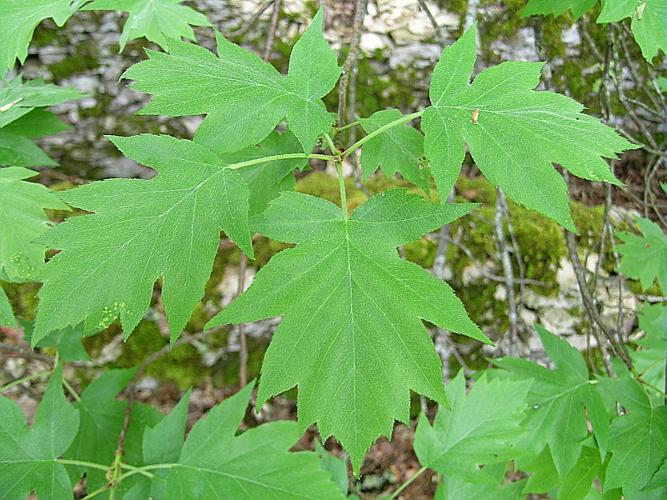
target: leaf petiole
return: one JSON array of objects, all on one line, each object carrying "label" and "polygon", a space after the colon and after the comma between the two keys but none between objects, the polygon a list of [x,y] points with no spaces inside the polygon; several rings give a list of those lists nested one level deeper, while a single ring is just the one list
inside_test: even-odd
[{"label": "leaf petiole", "polygon": [[295,153],[289,153],[287,154],[273,155],[254,159],[242,162],[229,164],[227,167],[233,169],[239,169],[273,161],[278,161],[290,159],[319,159],[329,161],[337,160],[336,156],[321,154]]},{"label": "leaf petiole", "polygon": [[341,153],[341,158],[345,159],[353,152],[365,143],[375,137],[394,127],[411,121],[422,116],[425,111],[420,111],[407,115],[403,116],[399,119],[388,123],[370,133],[358,141]]}]

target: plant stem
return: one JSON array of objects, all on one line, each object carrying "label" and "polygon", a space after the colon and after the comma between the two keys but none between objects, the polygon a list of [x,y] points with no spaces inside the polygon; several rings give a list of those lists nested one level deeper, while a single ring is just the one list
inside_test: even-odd
[{"label": "plant stem", "polygon": [[66,390],[70,393],[74,400],[79,401],[81,401],[81,398],[76,391],[72,386],[67,380],[63,378],[62,383]]},{"label": "plant stem", "polygon": [[229,164],[227,167],[233,169],[239,169],[273,161],[279,161],[289,159],[310,159],[333,160],[337,160],[336,156],[320,154],[296,153],[289,153],[287,154],[282,154],[263,157],[242,162]]},{"label": "plant stem", "polygon": [[339,159],[336,163],[336,167],[338,176],[340,197],[341,199],[341,211],[344,218],[348,220],[348,211],[345,184],[342,169],[342,163]]},{"label": "plant stem", "polygon": [[336,133],[339,132],[343,131],[356,126],[360,125],[360,120],[357,120],[355,121],[340,127],[336,127],[335,130]]},{"label": "plant stem", "polygon": [[51,375],[51,370],[48,371],[40,372],[28,375],[21,378],[8,383],[0,387],[0,393],[7,391],[16,386],[29,381],[46,376]]},{"label": "plant stem", "polygon": [[334,155],[338,156],[340,155],[340,151],[335,145],[331,137],[326,133],[324,133],[323,136],[329,148]]},{"label": "plant stem", "polygon": [[81,500],[89,500],[106,491],[110,489],[111,485],[108,483],[87,495],[82,498]]},{"label": "plant stem", "polygon": [[404,124],[422,116],[425,111],[419,111],[402,117],[396,120],[386,124],[362,138],[347,149],[341,153],[341,159],[345,159],[353,152],[371,139],[398,125]]},{"label": "plant stem", "polygon": [[389,498],[388,500],[392,500],[398,497],[398,495],[408,487],[413,481],[427,470],[427,467],[422,467],[396,490]]},{"label": "plant stem", "polygon": [[109,471],[109,465],[105,465],[91,462],[75,460],[65,459],[55,459],[54,462],[64,465],[69,465],[85,467],[101,470],[105,472]]}]

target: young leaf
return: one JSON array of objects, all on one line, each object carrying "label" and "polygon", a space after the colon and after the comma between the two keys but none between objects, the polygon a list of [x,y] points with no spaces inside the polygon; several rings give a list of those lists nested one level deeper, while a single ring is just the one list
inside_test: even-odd
[{"label": "young leaf", "polygon": [[34,139],[59,133],[72,128],[60,120],[57,115],[42,108],[35,108],[3,127],[0,132],[7,132],[12,134]]},{"label": "young leaf", "polygon": [[12,327],[16,327],[16,320],[13,313],[12,307],[6,294],[1,285],[0,288],[0,326]]},{"label": "young leaf", "polygon": [[[36,108],[46,107],[82,98],[86,95],[74,89],[45,83],[41,80],[23,81],[20,76],[5,82],[0,82],[0,109],[4,110],[0,114],[0,128],[4,128],[12,122],[31,112]],[[28,134],[19,134],[29,136]]]},{"label": "young leaf", "polygon": [[343,459],[336,456],[328,452],[317,440],[315,443],[315,447],[321,461],[321,468],[329,473],[332,481],[334,482],[343,495],[347,495],[349,488],[349,482],[347,462]]},{"label": "young leaf", "polygon": [[468,395],[464,394],[466,384],[462,369],[457,376],[448,386],[448,395],[452,404],[452,409],[440,406],[432,427],[422,412],[415,436],[414,449],[421,464],[450,477],[454,476],[474,482],[479,465],[504,462],[520,453],[515,447],[516,439],[524,432],[520,425],[521,417],[526,408],[526,399],[530,383],[525,381],[514,382],[498,379],[489,382],[485,376],[476,381]]},{"label": "young leaf", "polygon": [[[330,479],[327,472],[321,469],[317,454],[310,452],[291,453],[287,451],[298,439],[299,431],[296,422],[281,421],[265,424],[236,436],[236,430],[244,416],[253,386],[251,383],[235,395],[225,400],[196,423],[181,448],[187,407],[186,398],[174,410],[178,415],[168,416],[144,438],[144,458],[146,464],[159,464],[151,481],[141,478],[127,497],[134,498],[178,499],[203,498],[228,498],[253,500],[258,498],[287,499],[340,499],[345,498]],[[173,441],[164,439],[165,435],[174,436]]]},{"label": "young leaf", "polygon": [[539,83],[542,63],[507,62],[485,70],[469,85],[476,58],[476,27],[472,27],[456,42],[445,49],[433,73],[430,90],[431,107],[426,109],[422,118],[422,128],[425,134],[425,148],[441,199],[446,199],[459,174],[467,144],[474,161],[485,176],[515,201],[544,214],[569,229],[575,230],[569,209],[566,184],[552,165],[557,162],[577,176],[586,179],[619,184],[603,158],[616,158],[617,152],[636,147],[596,119],[582,113],[583,106],[563,95],[533,90]]},{"label": "young leaf", "polygon": [[594,431],[601,457],[605,456],[608,440],[608,416],[602,399],[597,389],[589,378],[587,368],[581,353],[565,341],[538,325],[537,330],[546,352],[557,367],[554,371],[526,360],[514,358],[503,358],[494,360],[494,364],[509,371],[513,378],[520,380],[534,379],[528,398],[529,408],[525,423],[528,430],[519,444],[535,455],[539,455],[547,444],[561,479],[572,469],[581,453],[581,443],[588,435],[585,406]]},{"label": "young leaf", "polygon": [[528,0],[528,3],[522,11],[522,15],[526,16],[539,15],[550,15],[559,16],[564,14],[569,10],[572,14],[574,21],[578,19],[596,4],[598,0]]},{"label": "young leaf", "polygon": [[620,21],[625,18],[631,17],[631,27],[635,40],[639,46],[645,59],[650,63],[661,49],[663,53],[667,53],[667,15],[667,0],[603,0],[602,11],[597,19],[597,23],[607,23]]},{"label": "young leaf", "polygon": [[184,0],[96,0],[84,6],[81,10],[100,10],[123,11],[130,13],[124,26],[120,39],[120,53],[128,41],[143,37],[165,49],[169,46],[168,39],[178,39],[182,37],[194,41],[195,36],[191,26],[213,26],[204,15],[187,6],[180,5]]},{"label": "young leaf", "polygon": [[40,278],[44,268],[45,245],[35,241],[48,230],[50,223],[44,212],[45,209],[68,210],[68,207],[43,185],[23,180],[35,176],[37,172],[20,167],[0,168],[0,272],[11,281],[32,281]]},{"label": "young leaf", "polygon": [[532,493],[546,493],[553,489],[556,489],[560,483],[558,472],[553,462],[548,445],[537,455],[530,458],[522,463],[517,463],[521,470],[530,474],[522,493],[525,495]]},{"label": "young leaf", "polygon": [[[90,359],[81,340],[84,334],[82,327],[71,327],[53,332],[38,342],[34,347],[44,348],[45,347],[54,347],[57,349],[61,359],[65,362]],[[24,340],[30,344],[32,340],[33,330],[33,322],[25,320],[18,320],[24,331]]]},{"label": "young leaf", "polygon": [[490,499],[497,500],[515,500],[522,497],[521,491],[526,481],[516,481],[505,485],[506,463],[488,465],[476,472],[474,481],[468,481],[456,476],[451,477],[445,476],[443,483],[439,484],[435,495],[434,500],[486,500]]},{"label": "young leaf", "polygon": [[71,15],[70,0],[3,0],[0,4],[0,32],[2,32],[2,44],[0,44],[0,77],[13,67],[16,60],[23,64],[27,56],[29,44],[36,26],[45,19],[53,18],[57,26],[62,26]]},{"label": "young leaf", "polygon": [[298,411],[302,429],[316,421],[323,437],[335,435],[350,454],[354,467],[358,472],[365,451],[378,435],[391,435],[394,420],[409,421],[409,394],[410,388],[443,404],[446,399],[441,374],[440,360],[420,319],[485,342],[490,342],[468,317],[463,306],[449,286],[414,264],[398,259],[396,248],[469,212],[473,205],[435,205],[403,190],[394,190],[376,196],[357,208],[350,218],[344,218],[337,206],[324,200],[300,193],[282,193],[252,224],[256,230],[274,239],[298,245],[278,254],[259,272],[250,288],[212,320],[207,326],[247,322],[284,315],[265,356],[257,399],[259,405],[270,397],[299,385]]},{"label": "young leaf", "polygon": [[7,166],[11,165],[19,167],[55,166],[58,164],[29,139],[23,136],[16,134],[7,132],[3,129],[0,129],[0,166]]},{"label": "young leaf", "polygon": [[592,447],[584,446],[580,456],[575,465],[563,479],[559,489],[557,499],[560,500],[584,500],[591,491],[593,481],[598,476],[601,467],[599,451]]},{"label": "young leaf", "polygon": [[147,51],[149,59],[133,66],[124,73],[123,77],[135,80],[131,87],[154,95],[153,101],[140,112],[144,114],[165,114],[171,116],[208,115],[198,130],[195,140],[209,144],[218,143],[218,152],[233,152],[261,142],[283,118],[287,117],[289,128],[297,137],[304,151],[310,152],[320,134],[329,131],[336,117],[327,111],[321,99],[331,91],[341,74],[334,54],[322,36],[323,12],[319,12],[293,49],[290,59],[288,75],[283,76],[272,66],[253,54],[218,35],[218,57],[204,48],[176,41],[169,43],[169,54]]},{"label": "young leaf", "polygon": [[627,414],[615,418],[612,423],[609,442],[609,450],[612,455],[607,466],[604,484],[605,491],[621,486],[625,492],[640,491],[648,484],[667,456],[667,409],[660,398],[659,406],[653,407],[651,401],[639,383],[627,374],[619,379],[605,379],[605,387],[614,395],[614,399],[627,409]]},{"label": "young leaf", "polygon": [[[361,169],[366,179],[380,167],[387,177],[398,172],[405,178],[425,191],[429,191],[429,177],[421,170],[420,165],[424,155],[423,146],[424,138],[420,132],[407,124],[403,124],[391,128],[371,139],[363,145],[360,159]],[[379,111],[369,117],[359,120],[363,128],[367,133],[373,132],[385,125],[402,117],[401,113],[395,109]]]},{"label": "young leaf", "polygon": [[641,374],[642,379],[657,386],[664,384],[665,376],[665,359],[667,355],[667,307],[660,304],[644,305],[638,312],[639,326],[644,332],[645,336],[633,342],[639,346],[638,350],[629,352],[637,370]]},{"label": "young leaf", "polygon": [[[86,387],[81,395],[81,400],[75,404],[80,416],[80,424],[76,437],[65,454],[66,458],[101,464],[112,464],[114,457],[114,453],[117,447],[118,436],[122,427],[127,402],[114,400],[125,387],[135,373],[135,369],[109,370]],[[107,482],[104,471],[91,468],[82,468],[81,472],[85,471],[87,488],[91,492],[102,486]]]},{"label": "young leaf", "polygon": [[55,228],[45,240],[51,247],[63,250],[46,265],[33,342],[37,342],[52,331],[85,322],[85,333],[102,330],[119,316],[126,336],[132,332],[149,307],[154,283],[162,276],[162,296],[170,327],[172,341],[177,338],[204,292],[218,247],[222,229],[251,257],[252,248],[247,218],[249,192],[241,176],[233,169],[229,168],[211,151],[193,142],[164,136],[141,135],[127,138],[111,137],[111,141],[127,156],[158,171],[159,175],[152,180],[120,179],[100,181],[58,194],[71,205],[95,213],[69,219]]},{"label": "young leaf", "polygon": [[[269,202],[278,196],[280,192],[294,189],[296,183],[293,172],[298,169],[303,169],[308,163],[308,159],[286,159],[284,160],[266,162],[239,169],[240,174],[248,186],[250,194],[249,205],[249,214],[254,215],[260,213],[267,207]],[[269,156],[301,152],[301,147],[295,136],[289,131],[282,133],[274,131],[258,145],[248,147],[235,153],[221,153],[222,160],[226,163],[237,163]],[[208,147],[214,151],[218,151],[218,141],[210,143],[200,141],[200,143]]]},{"label": "young leaf", "polygon": [[640,218],[636,222],[644,236],[640,236],[622,231],[618,235],[622,243],[616,246],[616,250],[621,254],[621,262],[618,270],[632,278],[638,279],[645,290],[651,287],[656,280],[663,291],[667,293],[667,237],[658,225],[648,219]]},{"label": "young leaf", "polygon": [[37,409],[33,426],[28,429],[22,409],[11,400],[0,397],[0,471],[0,488],[3,498],[12,499],[26,498],[33,490],[40,499],[72,499],[72,486],[65,467],[55,461],[66,451],[76,434],[79,423],[79,414],[65,399],[62,388],[62,368],[57,368]]}]

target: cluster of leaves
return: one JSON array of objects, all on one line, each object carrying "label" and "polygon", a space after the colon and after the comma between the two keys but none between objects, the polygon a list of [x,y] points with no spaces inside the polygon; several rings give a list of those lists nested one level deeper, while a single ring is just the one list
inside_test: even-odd
[{"label": "cluster of leaves", "polygon": [[128,41],[144,37],[166,49],[169,40],[183,37],[191,40],[195,38],[191,26],[212,26],[205,16],[182,4],[182,0],[4,0],[0,4],[0,32],[2,32],[2,44],[0,44],[0,76],[12,69],[16,61],[23,63],[27,57],[29,45],[36,27],[44,20],[51,19],[60,27],[75,13],[80,10],[108,10],[129,12],[129,16],[124,26],[119,42],[121,52]]},{"label": "cluster of leaves", "polygon": [[[591,377],[582,354],[562,339],[538,326],[537,330],[554,369],[518,358],[495,359],[496,368],[474,374],[468,394],[462,370],[447,387],[448,402],[440,406],[432,424],[423,413],[417,426],[414,448],[421,465],[437,472],[441,480],[435,498],[519,498],[531,494],[546,494],[558,499],[622,498],[659,499],[667,486],[667,410],[660,395],[653,396],[618,363],[620,378]],[[22,410],[12,401],[0,396],[0,445],[0,487],[5,499],[22,498],[33,490],[41,498],[72,498],[72,486],[85,474],[88,491],[101,493],[113,489],[118,498],[343,498],[348,494],[347,469],[343,463],[320,446],[318,452],[288,452],[304,430],[294,421],[275,421],[238,434],[254,384],[249,385],[213,408],[186,433],[189,390],[167,416],[145,404],[116,399],[135,375],[135,369],[110,370],[89,384],[73,405],[63,395],[61,368],[55,370],[32,425],[27,428]],[[118,439],[128,414],[130,423],[124,432],[122,463],[117,460]],[[664,346],[646,348],[642,349],[664,357]]]},{"label": "cluster of leaves", "polygon": [[244,417],[253,386],[249,385],[210,410],[206,416],[198,420],[185,438],[189,391],[166,417],[146,404],[132,403],[129,426],[126,433],[123,462],[115,465],[114,459],[119,436],[123,428],[128,402],[115,400],[117,396],[131,380],[135,370],[112,370],[91,382],[74,406],[64,397],[62,385],[62,368],[57,368],[36,412],[33,426],[27,427],[22,409],[10,399],[0,397],[0,490],[4,499],[23,499],[33,491],[42,499],[72,499],[73,486],[85,473],[88,490],[102,492],[108,489],[107,473],[118,472],[113,484],[119,497],[126,499],[240,498],[331,499],[345,498],[315,452],[288,452],[300,435],[296,422],[276,421],[237,434],[237,429]]},{"label": "cluster of leaves", "polygon": [[[660,395],[647,394],[644,387],[619,365],[617,369],[623,373],[619,378],[590,378],[583,355],[564,340],[538,326],[537,330],[545,349],[555,368],[551,369],[523,359],[504,357],[493,362],[500,369],[483,371],[474,382],[469,394],[465,395],[465,381],[461,372],[447,388],[453,408],[441,407],[432,425],[422,414],[415,437],[415,451],[422,464],[439,472],[445,480],[440,489],[443,498],[518,498],[523,495],[547,493],[553,498],[573,500],[591,498],[660,498],[667,486],[664,470],[667,458],[667,410]],[[664,356],[664,345],[654,354]]]},{"label": "cluster of leaves", "polygon": [[[661,50],[666,55],[667,49],[667,0],[601,0],[602,6],[600,13],[597,18],[597,23],[606,24],[631,19],[631,27],[635,40],[639,46],[645,59],[651,63]],[[598,0],[529,0],[523,11],[524,15],[562,15],[569,10],[575,19],[579,18],[598,4]]]},{"label": "cluster of leaves", "polygon": [[[149,309],[155,281],[160,281],[172,342],[177,339],[202,297],[223,232],[251,259],[253,232],[295,246],[279,253],[259,272],[250,288],[209,322],[210,327],[283,316],[264,359],[257,403],[298,385],[298,423],[276,422],[234,436],[246,408],[251,386],[216,407],[185,436],[188,394],[166,418],[147,407],[115,400],[133,375],[132,371],[111,371],[89,386],[74,407],[63,398],[60,370],[56,369],[32,428],[27,428],[17,405],[1,398],[4,426],[0,434],[0,489],[18,498],[34,490],[43,498],[70,498],[72,485],[85,473],[89,492],[112,487],[126,498],[238,497],[323,498],[343,496],[313,453],[286,453],[306,427],[315,422],[323,438],[333,435],[343,444],[357,473],[367,449],[379,435],[390,435],[395,420],[408,422],[411,389],[441,404],[433,426],[422,417],[414,446],[422,463],[445,476],[442,494],[454,498],[558,491],[563,498],[584,498],[597,478],[605,492],[621,488],[638,495],[664,486],[664,412],[634,379],[591,380],[581,354],[546,331],[539,332],[556,371],[517,359],[498,360],[498,369],[480,375],[467,397],[462,375],[445,391],[440,362],[424,322],[491,344],[447,284],[420,267],[400,259],[395,249],[468,213],[474,205],[445,203],[464,162],[466,147],[482,173],[512,199],[573,229],[565,183],[553,165],[557,163],[581,178],[618,184],[605,161],[634,146],[562,94],[537,91],[542,64],[509,62],[484,70],[471,82],[477,51],[475,26],[443,52],[431,79],[429,108],[407,116],[389,109],[358,120],[367,135],[343,153],[335,147],[335,118],[321,101],[335,86],[341,73],[336,55],[323,38],[320,12],[292,50],[287,75],[218,34],[217,54],[171,37],[193,38],[190,25],[206,25],[205,20],[173,0],[142,0],[77,2],[49,0],[49,8],[32,15],[29,33],[0,55],[0,69],[26,57],[22,43],[42,18],[53,17],[60,25],[74,10],[120,8],[130,13],[120,44],[142,35],[162,46],[167,52],[148,51],[148,58],[124,72],[134,88],[155,96],[142,113],[174,116],[207,115],[192,141],[157,135],[108,138],[124,155],[158,172],[154,179],[111,179],[56,193],[24,180],[35,174],[24,166],[48,165],[43,158],[30,165],[11,156],[0,173],[0,280],[41,280],[39,311],[29,338],[33,346],[55,345],[80,356],[70,341],[101,331],[118,319],[128,337]],[[79,96],[44,84],[14,80],[0,100],[9,135],[31,138],[35,130],[55,131],[54,117],[41,108]],[[348,214],[340,164],[360,147],[363,175],[399,173],[424,191],[425,197],[396,189],[375,196]],[[295,171],[305,168],[309,159],[327,159],[339,165],[342,206],[292,191]],[[648,273],[633,260],[637,247],[665,257],[665,236],[647,222],[640,222],[645,237],[626,235],[620,248],[625,272],[646,284],[667,279],[664,266]],[[665,314],[647,307],[642,316],[647,336],[638,341],[637,359],[649,364],[665,341],[651,329]],[[44,210],[70,207],[87,211],[50,229]],[[113,457],[126,410],[131,416],[122,463]],[[0,9],[20,16],[44,1],[11,2]],[[505,485],[507,460],[531,477]],[[0,293],[0,323],[15,323],[4,293]],[[634,451],[626,444],[637,428],[642,432]],[[627,463],[638,456],[643,460],[641,475]],[[432,178],[441,202],[430,201]],[[421,117],[422,132],[407,123]],[[628,413],[617,417],[615,403],[623,405]],[[46,249],[60,251],[45,264]],[[312,151],[328,143],[329,155]]]}]

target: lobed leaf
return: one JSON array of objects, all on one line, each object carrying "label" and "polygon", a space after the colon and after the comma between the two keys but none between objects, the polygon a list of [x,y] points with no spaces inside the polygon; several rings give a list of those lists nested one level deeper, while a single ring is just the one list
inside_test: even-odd
[{"label": "lobed leaf", "polygon": [[84,323],[84,332],[89,333],[104,329],[119,317],[126,336],[130,335],[149,307],[154,283],[162,277],[162,296],[173,340],[177,338],[203,294],[219,244],[221,230],[237,243],[245,253],[252,257],[251,237],[247,219],[249,191],[241,176],[211,151],[193,142],[165,136],[142,135],[127,138],[110,137],[111,141],[127,156],[158,171],[158,176],[151,180],[119,179],[100,181],[60,193],[62,199],[72,206],[94,213],[69,219],[55,228],[44,240],[53,248],[61,250],[46,266],[33,340],[37,342],[53,331]]},{"label": "lobed leaf", "polygon": [[2,44],[0,44],[0,77],[13,68],[16,60],[23,64],[28,54],[28,48],[36,26],[45,19],[53,18],[57,26],[62,26],[71,15],[70,0],[3,0],[0,4],[0,32],[2,32]]},{"label": "lobed leaf", "polygon": [[275,333],[264,360],[257,399],[259,405],[270,397],[299,385],[298,414],[302,429],[316,422],[323,437],[335,435],[350,454],[354,468],[358,470],[365,451],[379,434],[390,435],[394,420],[409,421],[409,394],[410,388],[444,404],[446,400],[441,374],[441,363],[421,319],[484,342],[490,342],[468,317],[463,306],[449,286],[414,264],[399,259],[395,248],[469,212],[474,205],[436,205],[401,189],[378,195],[357,208],[350,218],[343,217],[338,207],[324,200],[300,193],[283,193],[261,214],[253,219],[254,229],[278,241],[296,243],[296,247],[280,252],[259,272],[250,288],[212,320],[207,326],[247,322],[283,315],[283,320]]},{"label": "lobed leaf", "polygon": [[445,475],[448,479],[452,477],[465,481],[474,482],[480,466],[486,467],[490,464],[503,463],[521,453],[516,447],[517,439],[524,431],[520,424],[525,408],[530,382],[522,381],[517,382],[498,379],[489,381],[484,375],[474,383],[469,393],[465,394],[465,379],[462,369],[457,376],[448,386],[448,393],[453,408],[440,407],[432,425],[430,425],[425,415],[421,414],[414,441],[414,449],[421,464]]},{"label": "lobed leaf", "polygon": [[[264,424],[235,436],[236,430],[243,418],[253,387],[251,383],[235,395],[223,401],[197,422],[183,443],[188,397],[187,393],[176,408],[157,425],[144,433],[144,458],[142,466],[154,465],[152,478],[136,477],[134,485],[125,498],[183,499],[198,498],[216,499],[229,498],[253,500],[257,498],[296,499],[340,499],[345,498],[329,478],[329,473],[321,468],[319,458],[312,452],[291,453],[287,451],[298,439],[299,434],[296,422],[281,421]],[[167,435],[171,436],[169,440],[163,438]]]},{"label": "lobed leaf", "polygon": [[483,71],[469,84],[476,57],[476,27],[472,26],[456,43],[444,49],[432,77],[430,91],[431,106],[425,110],[422,119],[426,155],[431,161],[432,171],[441,199],[446,199],[460,173],[466,144],[475,163],[486,177],[515,201],[544,214],[570,230],[575,230],[569,208],[566,184],[553,165],[558,163],[575,175],[584,179],[620,184],[611,172],[604,158],[615,158],[618,152],[636,147],[596,119],[582,113],[583,107],[574,100],[556,93],[532,90],[539,84],[542,63],[506,62]]},{"label": "lobed leaf", "polygon": [[625,232],[619,232],[618,237],[623,242],[615,247],[621,256],[619,271],[632,278],[638,279],[645,290],[650,288],[656,280],[662,290],[667,292],[667,237],[658,225],[648,219],[640,218],[636,222],[644,236],[640,236]]},{"label": "lobed leaf", "polygon": [[170,39],[178,39],[183,38],[194,40],[195,36],[191,26],[213,26],[204,15],[187,6],[181,4],[184,0],[96,0],[84,6],[81,10],[98,10],[127,11],[129,15],[120,37],[120,52],[123,51],[128,41],[144,37],[148,40],[155,43],[164,49],[168,48]]},{"label": "lobed leaf", "polygon": [[262,142],[285,116],[290,129],[298,139],[304,151],[309,152],[321,134],[329,131],[335,120],[335,116],[327,111],[321,99],[332,90],[340,75],[335,55],[322,36],[323,16],[320,10],[292,50],[288,74],[284,77],[271,65],[262,61],[259,57],[218,35],[218,57],[206,49],[177,41],[169,42],[169,54],[147,51],[149,59],[133,66],[124,73],[123,77],[135,80],[131,86],[141,91],[154,95],[152,102],[142,110],[142,114],[165,114],[171,116],[208,114],[195,135],[195,141],[210,144],[216,143],[218,152],[233,152]]},{"label": "lobed leaf", "polygon": [[[364,178],[368,178],[380,167],[386,176],[390,176],[398,172],[406,179],[428,192],[429,188],[429,175],[420,168],[424,154],[423,146],[424,138],[420,132],[407,124],[402,124],[391,128],[367,141],[362,148],[360,159],[361,168]],[[400,111],[393,109],[379,111],[368,117],[359,120],[364,130],[368,133],[374,132],[381,127],[402,117]]]},{"label": "lobed leaf", "polygon": [[618,22],[626,18],[632,18],[631,27],[635,40],[639,46],[645,59],[650,63],[659,52],[667,53],[667,15],[667,0],[603,0],[601,13],[597,19],[598,23]]},{"label": "lobed leaf", "polygon": [[528,430],[519,444],[535,456],[540,455],[548,444],[555,465],[561,480],[574,467],[581,452],[582,442],[588,435],[585,407],[591,422],[601,457],[604,457],[609,441],[609,417],[594,381],[589,380],[588,371],[581,353],[565,341],[537,325],[537,330],[546,352],[556,365],[556,369],[552,370],[526,360],[515,358],[502,358],[492,361],[499,367],[509,371],[513,379],[522,380],[534,379],[528,396],[529,408],[524,424]]},{"label": "lobed leaf", "polygon": [[637,381],[626,374],[617,379],[605,379],[604,386],[612,395],[614,400],[623,405],[627,413],[614,419],[610,430],[609,449],[611,456],[606,469],[604,484],[605,491],[620,487],[629,495],[646,487],[667,457],[667,408],[660,397],[659,403],[655,406]]},{"label": "lobed leaf", "polygon": [[46,209],[68,210],[70,209],[43,185],[24,180],[36,176],[37,172],[20,167],[0,167],[0,275],[11,281],[32,281],[40,279],[43,272],[46,246],[36,241],[50,228],[50,222],[45,213]]},{"label": "lobed leaf", "polygon": [[0,419],[3,423],[0,427],[0,491],[5,500],[23,500],[34,490],[39,499],[73,499],[71,482],[64,465],[55,461],[62,456],[74,439],[79,425],[79,414],[65,399],[62,388],[62,368],[57,368],[38,407],[32,427],[27,427],[22,409],[15,402],[0,396]]}]

